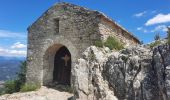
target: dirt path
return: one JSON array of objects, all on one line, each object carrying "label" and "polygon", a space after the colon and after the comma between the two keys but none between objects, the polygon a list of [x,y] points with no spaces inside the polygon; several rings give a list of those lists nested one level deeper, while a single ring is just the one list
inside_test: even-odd
[{"label": "dirt path", "polygon": [[57,90],[50,88],[48,88],[43,86],[37,91],[35,91],[23,93],[5,94],[7,95],[0,96],[0,100],[69,100],[67,99],[71,97],[74,95],[67,92],[61,92]]}]

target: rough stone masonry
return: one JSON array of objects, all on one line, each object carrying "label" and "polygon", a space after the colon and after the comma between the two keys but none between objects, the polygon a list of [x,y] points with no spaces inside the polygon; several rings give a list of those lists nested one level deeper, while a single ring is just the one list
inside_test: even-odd
[{"label": "rough stone masonry", "polygon": [[[50,83],[54,82],[54,70],[56,66],[55,61],[58,61],[62,59],[56,57],[58,51],[64,52],[68,51],[66,55],[62,55],[63,57],[69,54],[71,62],[70,79],[70,85],[73,86],[76,84],[75,79],[75,74],[73,74],[74,70],[73,70],[79,58],[83,56],[82,53],[87,48],[92,45],[94,45],[95,41],[100,40],[104,41],[110,36],[115,36],[118,40],[123,42],[126,46],[133,45],[137,45],[140,43],[138,39],[125,29],[107,17],[103,14],[97,11],[90,10],[79,6],[67,3],[60,3],[53,6],[49,9],[35,22],[28,28],[28,40],[27,63],[27,83],[38,83],[42,85],[47,85]],[[66,76],[59,75],[55,78],[63,82]],[[61,51],[60,48],[64,47],[68,50]],[[61,79],[57,77],[60,76],[65,77]],[[64,65],[63,65],[63,67],[69,67]],[[63,71],[62,69],[59,70]],[[65,53],[60,53],[63,54]]]}]

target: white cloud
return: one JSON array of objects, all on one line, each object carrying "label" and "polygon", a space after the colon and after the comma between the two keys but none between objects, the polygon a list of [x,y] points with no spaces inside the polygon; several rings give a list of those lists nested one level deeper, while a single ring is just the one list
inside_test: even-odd
[{"label": "white cloud", "polygon": [[143,16],[148,12],[144,11],[139,13],[138,13],[133,16],[137,17],[142,17]]},{"label": "white cloud", "polygon": [[161,32],[159,31],[166,32],[167,30],[167,26],[165,25],[160,25],[156,26],[153,30],[150,31],[153,32]]},{"label": "white cloud", "polygon": [[138,27],[136,30],[140,31],[144,33],[157,32],[166,32],[167,30],[167,26],[165,25],[159,25],[157,26],[151,30],[146,28],[147,27],[143,28],[145,27]]},{"label": "white cloud", "polygon": [[26,38],[26,37],[25,33],[16,32],[12,32],[7,30],[0,30],[0,38]]},{"label": "white cloud", "polygon": [[147,26],[157,24],[170,22],[170,13],[168,14],[159,14],[152,18],[148,20],[145,24]]},{"label": "white cloud", "polygon": [[141,32],[147,33],[148,31],[148,30],[142,27],[138,27],[137,30],[139,31],[143,31]]},{"label": "white cloud", "polygon": [[143,29],[143,32],[146,33],[149,31],[147,29]]},{"label": "white cloud", "polygon": [[138,27],[137,30],[142,30],[143,28],[142,27]]},{"label": "white cloud", "polygon": [[26,45],[19,42],[14,43],[11,47],[13,49],[17,49],[26,48]]},{"label": "white cloud", "polygon": [[0,48],[0,56],[11,56],[20,57],[24,56],[25,58],[26,54],[26,51],[24,50],[12,50],[8,49]]}]

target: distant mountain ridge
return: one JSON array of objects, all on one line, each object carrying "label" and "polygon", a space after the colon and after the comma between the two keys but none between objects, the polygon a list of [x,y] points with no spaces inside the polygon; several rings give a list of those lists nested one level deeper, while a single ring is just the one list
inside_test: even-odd
[{"label": "distant mountain ridge", "polygon": [[19,70],[20,63],[26,59],[25,57],[12,57],[0,56],[0,81],[6,81],[4,80],[14,79],[16,76],[16,74]]},{"label": "distant mountain ridge", "polygon": [[22,61],[26,59],[25,57],[10,57],[4,56],[0,56],[0,61],[3,60],[21,60]]}]

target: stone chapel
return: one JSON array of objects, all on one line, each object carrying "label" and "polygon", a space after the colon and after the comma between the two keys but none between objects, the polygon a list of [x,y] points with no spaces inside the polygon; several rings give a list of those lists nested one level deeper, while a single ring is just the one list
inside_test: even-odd
[{"label": "stone chapel", "polygon": [[82,55],[81,54],[88,46],[94,45],[95,41],[100,40],[104,41],[110,36],[114,36],[123,43],[127,46],[132,45],[138,45],[140,42],[136,37],[118,24],[114,21],[110,19],[102,13],[82,7],[68,3],[58,3],[53,6],[49,9],[28,28],[28,40],[27,63],[27,72],[26,77],[28,83],[38,83],[42,85],[48,85],[49,83],[56,82],[63,84],[71,85],[74,81],[74,76],[72,76],[72,69],[77,61]]}]

